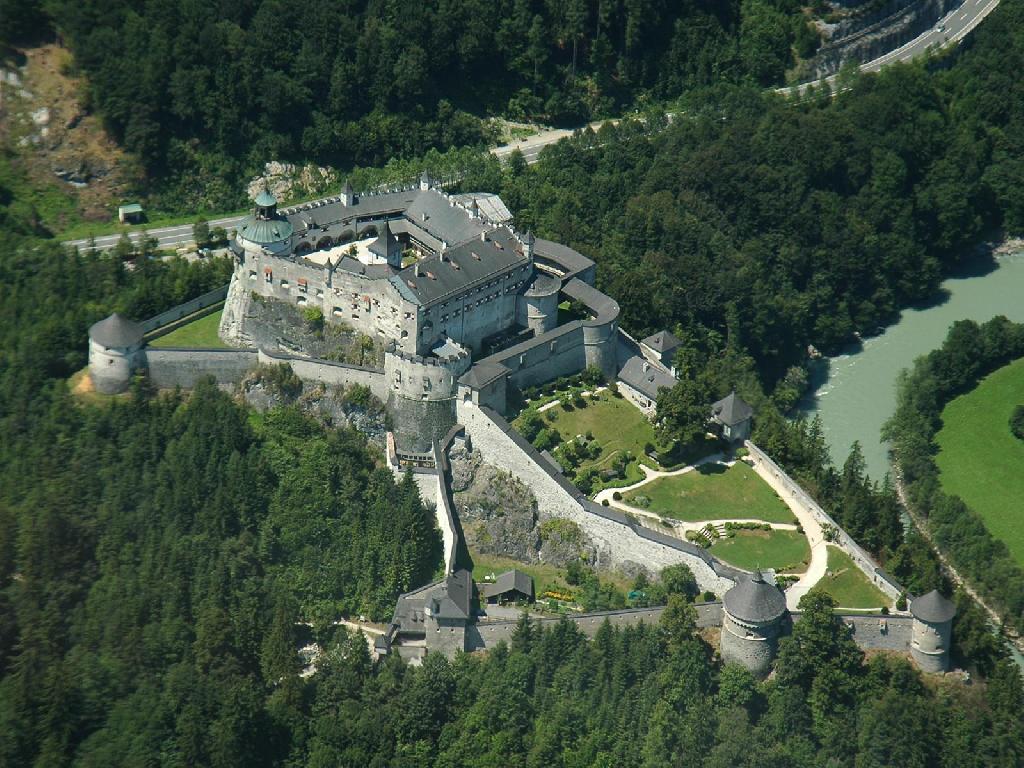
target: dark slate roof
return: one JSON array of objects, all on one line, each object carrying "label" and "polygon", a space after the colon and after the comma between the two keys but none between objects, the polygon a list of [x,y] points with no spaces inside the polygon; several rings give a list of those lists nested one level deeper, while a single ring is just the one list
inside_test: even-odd
[{"label": "dark slate roof", "polygon": [[650,364],[645,358],[638,356],[633,356],[623,365],[618,374],[618,379],[650,398],[657,399],[659,391],[663,388],[673,388],[677,382],[673,376]]},{"label": "dark slate roof", "polygon": [[517,569],[512,569],[499,575],[493,584],[484,584],[483,589],[484,595],[489,598],[495,596],[505,594],[512,591],[517,591],[532,598],[534,594],[533,579],[527,574]]},{"label": "dark slate roof", "polygon": [[569,298],[583,303],[593,316],[592,320],[584,321],[584,325],[592,324],[602,324],[612,321],[619,315],[620,309],[616,301],[587,283],[577,278],[572,278],[566,282],[562,289],[563,293]]},{"label": "dark slate roof", "polygon": [[141,344],[144,333],[142,326],[138,323],[127,319],[116,312],[92,325],[89,330],[90,339],[107,348],[131,347]]},{"label": "dark slate roof", "polygon": [[736,619],[754,623],[769,622],[781,617],[786,610],[786,599],[778,588],[767,583],[758,570],[748,577],[741,579],[736,585],[726,592],[723,599],[725,610]]},{"label": "dark slate roof", "polygon": [[[515,237],[507,229],[498,229],[491,233],[486,242],[474,239],[446,251],[442,254],[428,256],[400,271],[392,280],[406,297],[420,305],[426,305],[463,292],[470,286],[501,274],[519,265],[526,265],[529,261],[522,253]],[[418,265],[420,274],[415,276]]]},{"label": "dark slate roof", "polygon": [[370,252],[381,257],[386,259],[390,251],[391,247],[397,243],[396,239],[392,233],[388,222],[385,220],[380,228],[378,237],[370,244],[369,248]]},{"label": "dark slate roof", "polygon": [[666,330],[662,330],[642,340],[642,343],[657,352],[663,354],[675,349],[680,346],[681,341],[670,332]]},{"label": "dark slate roof", "polygon": [[753,414],[753,408],[733,392],[725,398],[714,403],[712,407],[712,414],[715,419],[727,426],[734,426],[751,418]]},{"label": "dark slate roof", "polygon": [[471,614],[471,603],[473,586],[470,573],[465,570],[459,570],[447,577],[438,589],[434,590],[428,595],[427,600],[437,606],[436,615],[441,618],[456,619],[469,619]]},{"label": "dark slate roof", "polygon": [[465,385],[475,389],[479,389],[483,387],[509,372],[508,368],[500,363],[490,361],[486,359],[471,367],[459,380],[459,384]]},{"label": "dark slate roof", "polygon": [[465,242],[474,238],[479,239],[480,232],[493,230],[493,226],[482,220],[471,218],[468,211],[460,206],[452,205],[439,190],[431,190],[415,192],[415,197],[405,210],[405,217],[429,233],[446,242],[451,247]]},{"label": "dark slate roof", "polygon": [[575,274],[583,271],[593,266],[594,262],[573,249],[560,243],[538,238],[534,242],[534,251],[535,255],[553,262],[557,264],[565,274]]},{"label": "dark slate roof", "polygon": [[910,604],[910,611],[915,618],[931,623],[942,623],[950,620],[956,615],[956,607],[954,603],[944,597],[936,590],[932,591],[920,597],[913,599]]},{"label": "dark slate roof", "polygon": [[559,280],[542,272],[536,272],[534,278],[526,292],[526,296],[545,296],[556,292],[560,289],[561,285]]}]

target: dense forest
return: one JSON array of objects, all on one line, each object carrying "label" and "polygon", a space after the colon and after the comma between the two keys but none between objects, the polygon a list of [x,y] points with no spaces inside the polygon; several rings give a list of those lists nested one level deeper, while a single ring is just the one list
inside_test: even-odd
[{"label": "dense forest", "polygon": [[490,115],[575,125],[589,118],[614,115],[637,102],[675,98],[686,89],[720,80],[776,84],[793,61],[795,44],[806,56],[818,43],[799,2],[792,0],[690,0],[675,4],[660,0],[520,0],[441,2],[386,0],[343,3],[334,0],[134,3],[127,0],[22,0],[0,3],[8,37],[38,35],[52,26],[71,47],[78,66],[89,76],[89,98],[120,142],[139,157],[150,173],[195,184],[195,174],[234,180],[271,159],[305,160],[345,167],[353,163],[380,164],[395,155],[420,155],[429,148],[480,144],[490,137],[483,118]]},{"label": "dense forest", "polygon": [[910,504],[924,517],[937,543],[985,598],[993,604],[1018,631],[1024,630],[1024,570],[1016,562],[1004,543],[993,538],[981,518],[958,497],[948,495],[941,490],[934,457],[938,450],[934,438],[942,424],[941,416],[944,406],[955,397],[972,389],[987,374],[1024,355],[1024,325],[1011,323],[1001,316],[979,326],[972,321],[960,321],[953,325],[942,347],[915,361],[912,369],[904,372],[899,382],[897,411],[886,426],[886,438],[891,440]]}]

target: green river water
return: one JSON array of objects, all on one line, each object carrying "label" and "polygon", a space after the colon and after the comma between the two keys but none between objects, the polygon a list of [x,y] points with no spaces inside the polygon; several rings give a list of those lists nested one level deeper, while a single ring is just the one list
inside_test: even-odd
[{"label": "green river water", "polygon": [[948,279],[942,285],[946,299],[927,308],[904,310],[899,321],[880,335],[866,340],[858,349],[823,362],[815,376],[816,388],[801,402],[800,411],[808,416],[820,414],[834,462],[841,467],[854,440],[860,441],[869,475],[880,482],[889,468],[887,448],[881,441],[879,430],[895,409],[895,383],[900,370],[910,366],[914,359],[940,346],[953,322],[964,318],[982,322],[1000,314],[1018,322],[1024,321],[1024,252],[1016,252],[996,258],[996,267],[982,274]]}]

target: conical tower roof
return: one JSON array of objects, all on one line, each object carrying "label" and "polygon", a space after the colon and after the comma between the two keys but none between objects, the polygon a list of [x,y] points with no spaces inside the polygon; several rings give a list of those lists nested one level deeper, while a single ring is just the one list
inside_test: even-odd
[{"label": "conical tower roof", "polygon": [[99,321],[91,326],[89,332],[90,339],[107,348],[128,347],[141,345],[144,333],[141,325],[124,317],[118,313],[114,313],[104,319]]},{"label": "conical tower roof", "polygon": [[764,623],[774,621],[786,612],[786,599],[778,588],[766,582],[759,570],[755,570],[750,577],[741,579],[736,585],[726,592],[723,600],[725,611],[737,620],[755,623]]},{"label": "conical tower roof", "polygon": [[950,620],[956,615],[956,607],[954,603],[944,597],[936,589],[911,601],[910,610],[913,616],[920,620],[931,623],[942,623]]}]

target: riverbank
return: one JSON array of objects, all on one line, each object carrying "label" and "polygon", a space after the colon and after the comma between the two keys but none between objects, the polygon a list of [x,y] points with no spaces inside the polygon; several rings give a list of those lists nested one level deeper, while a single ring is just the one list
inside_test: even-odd
[{"label": "riverbank", "polygon": [[1002,633],[1016,650],[1018,664],[1024,666],[1024,638],[1015,629],[1004,624],[1000,614],[988,604],[985,600],[961,574],[934,540],[926,522],[908,501],[902,475],[897,461],[893,459],[891,477],[902,508],[914,526],[938,557],[943,573],[950,578],[956,587],[961,588],[986,612],[992,622]]}]

